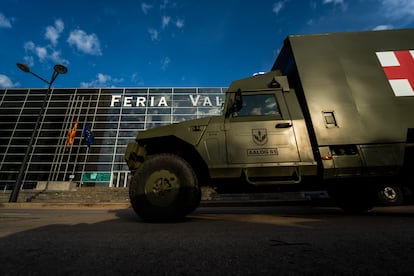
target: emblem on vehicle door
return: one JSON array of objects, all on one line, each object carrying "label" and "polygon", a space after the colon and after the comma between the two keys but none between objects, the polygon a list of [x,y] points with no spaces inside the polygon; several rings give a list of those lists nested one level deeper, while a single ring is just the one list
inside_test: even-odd
[{"label": "emblem on vehicle door", "polygon": [[263,128],[261,129],[252,129],[252,136],[254,143],[258,145],[262,145],[266,144],[268,140],[267,129]]}]

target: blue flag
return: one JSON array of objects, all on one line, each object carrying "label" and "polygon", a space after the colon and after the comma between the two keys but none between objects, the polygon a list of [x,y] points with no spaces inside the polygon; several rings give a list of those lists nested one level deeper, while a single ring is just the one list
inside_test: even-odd
[{"label": "blue flag", "polygon": [[94,141],[94,136],[89,125],[89,124],[86,123],[82,133],[82,137],[84,138],[84,144],[85,144],[89,147]]}]

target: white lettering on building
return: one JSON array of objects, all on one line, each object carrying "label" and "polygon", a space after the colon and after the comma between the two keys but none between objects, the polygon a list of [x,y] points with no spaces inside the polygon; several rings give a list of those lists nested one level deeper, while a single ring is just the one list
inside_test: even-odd
[{"label": "white lettering on building", "polygon": [[205,97],[204,99],[203,106],[212,106],[211,102],[209,97]]},{"label": "white lettering on building", "polygon": [[[149,106],[150,107],[168,107],[169,105],[167,99],[168,98],[164,96],[158,97],[152,96],[148,98],[143,96],[129,96],[115,95],[111,95],[111,100],[110,107],[145,107]],[[202,106],[205,107],[214,107],[213,103],[217,107],[221,107],[222,101],[220,97],[218,96],[215,97],[215,101],[212,101],[210,97],[206,96],[202,97],[201,95],[188,95],[192,105],[192,107]]]},{"label": "white lettering on building", "polygon": [[129,96],[128,96],[124,97],[124,99],[123,106],[126,107],[130,107],[132,106],[131,102],[133,98]]},{"label": "white lettering on building", "polygon": [[137,107],[142,106],[140,107],[145,107],[146,98],[144,97],[137,97],[136,104]]},{"label": "white lettering on building", "polygon": [[116,102],[119,102],[121,98],[121,96],[119,95],[112,95],[111,103],[110,107],[114,107]]},{"label": "white lettering on building", "polygon": [[162,106],[166,106],[167,108],[168,105],[166,101],[165,97],[161,97],[161,98],[158,104],[158,107]]},{"label": "white lettering on building", "polygon": [[[189,97],[191,101],[193,107],[197,107],[199,105],[200,101],[200,95],[197,95],[194,99],[194,95],[189,95]],[[205,96],[203,101],[202,106],[213,106],[212,102],[211,101],[209,96]],[[219,96],[216,96],[215,98],[216,102],[215,102],[217,107],[219,107],[223,104],[222,103]]]},{"label": "white lettering on building", "polygon": [[124,97],[120,95],[111,95],[111,102],[110,107],[120,107],[118,106],[127,107],[144,107],[148,106],[153,107],[155,106],[160,107],[168,107],[168,103],[167,102],[166,97],[163,96],[159,98],[155,99],[155,97],[153,96],[149,98],[148,103],[146,97],[136,97],[135,100],[133,96],[124,96]]},{"label": "white lettering on building", "polygon": [[190,99],[192,103],[193,107],[197,106],[198,100],[199,102],[200,95],[197,95],[195,100],[193,95],[189,95]]}]

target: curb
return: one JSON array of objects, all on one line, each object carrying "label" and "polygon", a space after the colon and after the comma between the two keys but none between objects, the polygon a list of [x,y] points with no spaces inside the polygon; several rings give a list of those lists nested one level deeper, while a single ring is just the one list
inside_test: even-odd
[{"label": "curb", "polygon": [[96,209],[125,209],[131,207],[130,203],[42,203],[20,202],[14,203],[0,203],[0,208],[16,209],[23,208],[21,209],[27,208],[38,209],[42,208],[57,209],[81,209],[85,208]]},{"label": "curb", "polygon": [[[327,201],[324,193],[318,192],[305,193],[303,192],[293,192],[289,193],[283,193],[239,194],[212,194],[201,200],[199,207],[236,207],[259,206],[279,206],[283,205],[287,206],[298,205],[310,205],[316,202],[320,203]],[[124,209],[131,208],[130,201],[126,202],[100,202],[78,203],[56,202],[12,202],[0,203],[0,208],[16,209],[21,208],[28,208],[38,209],[40,208],[57,209]]]}]

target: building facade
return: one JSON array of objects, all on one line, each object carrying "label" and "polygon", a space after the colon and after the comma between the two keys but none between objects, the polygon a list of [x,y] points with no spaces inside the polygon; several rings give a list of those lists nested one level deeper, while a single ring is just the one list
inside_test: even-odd
[{"label": "building facade", "polygon": [[[27,166],[24,173],[23,188],[34,188],[39,181],[75,181],[80,186],[95,186],[126,187],[130,176],[124,158],[126,144],[134,139],[138,131],[191,119],[220,114],[226,88],[98,88],[94,89],[76,88],[72,89],[52,89],[49,94],[39,128],[34,138],[33,148],[29,156]],[[47,91],[46,89],[1,89],[0,97],[0,188],[4,190],[13,189],[38,116]],[[91,129],[94,139],[90,146],[85,145],[84,129]],[[74,136],[73,142],[67,136],[72,129]]]}]

